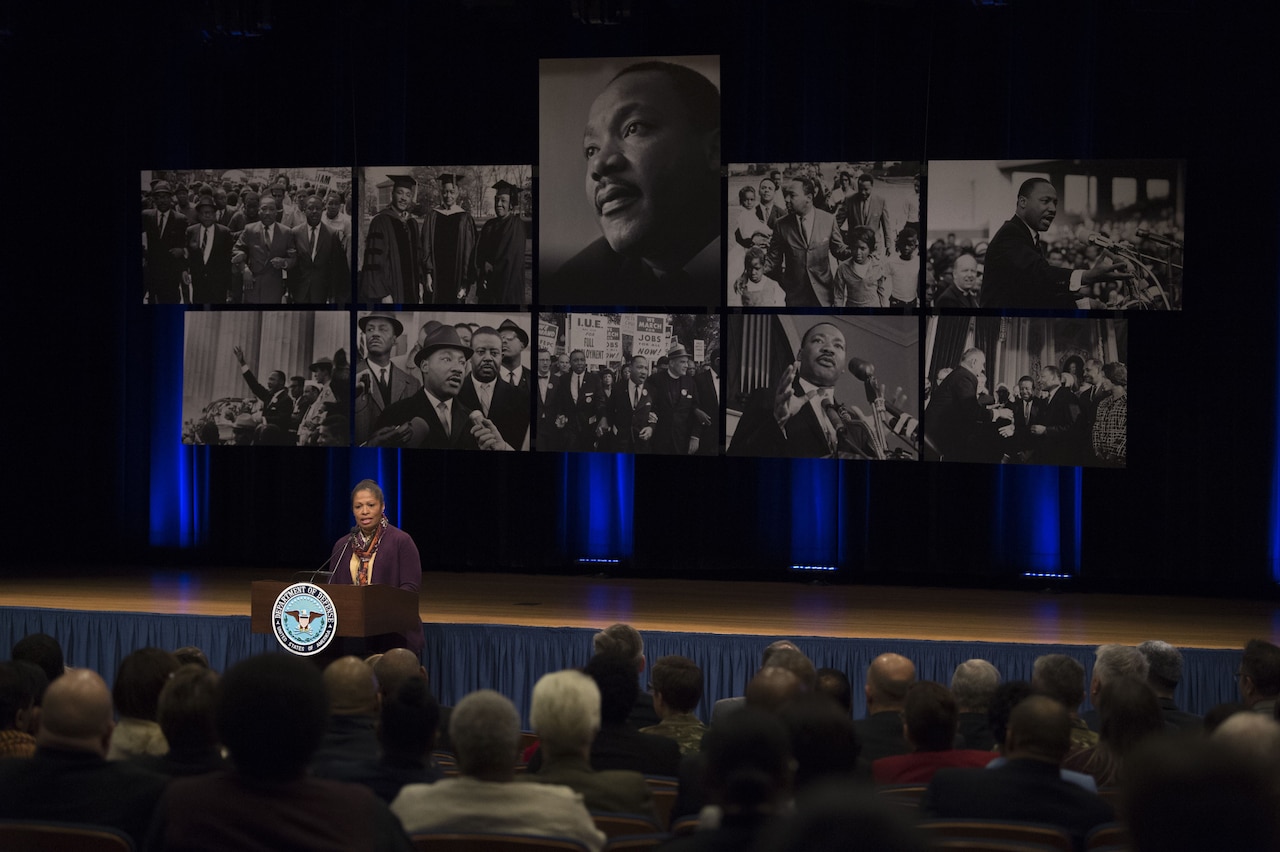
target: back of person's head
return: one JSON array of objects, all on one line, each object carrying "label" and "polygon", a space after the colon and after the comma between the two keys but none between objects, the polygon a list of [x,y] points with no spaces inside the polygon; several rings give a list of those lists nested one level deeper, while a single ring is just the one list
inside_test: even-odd
[{"label": "back of person's head", "polygon": [[552,755],[579,753],[589,747],[600,727],[601,711],[601,693],[595,681],[590,677],[576,670],[565,670],[544,675],[534,686],[531,702],[530,723],[541,739],[541,747]]},{"label": "back of person's head", "polygon": [[43,681],[43,672],[31,664],[23,661],[0,661],[0,731],[15,729],[29,732],[30,723],[36,701],[37,689],[36,675]]},{"label": "back of person's head", "polygon": [[1148,640],[1137,646],[1137,650],[1144,655],[1149,664],[1148,681],[1158,690],[1171,693],[1181,682],[1183,670],[1183,656],[1175,646],[1161,640]]},{"label": "back of person's head", "polygon": [[696,708],[703,694],[704,682],[702,670],[689,658],[677,655],[669,655],[660,658],[652,665],[650,676],[653,690],[671,710],[677,713],[690,713]]},{"label": "back of person's head", "polygon": [[118,716],[151,721],[156,721],[160,693],[172,674],[180,668],[180,663],[170,652],[157,648],[142,648],[132,652],[123,659],[117,671],[112,693]]},{"label": "back of person's head", "polygon": [[1130,835],[1129,847],[1136,852],[1203,852],[1207,850],[1272,850],[1280,848],[1280,803],[1270,769],[1223,750],[1218,743],[1190,738],[1173,738],[1161,736],[1145,741],[1126,761],[1124,793],[1121,806]]},{"label": "back of person's head", "polygon": [[839,706],[851,715],[853,710],[852,688],[848,676],[843,672],[837,669],[825,667],[817,670],[817,680],[815,690],[817,694],[829,697]]},{"label": "back of person's head", "polygon": [[1010,715],[1005,745],[1006,755],[1010,757],[1029,757],[1060,764],[1070,747],[1071,726],[1070,715],[1064,705],[1045,695],[1031,695],[1016,705]]},{"label": "back of person's head", "polygon": [[639,694],[636,668],[633,659],[621,655],[605,653],[594,655],[582,671],[596,681],[601,697],[601,720],[603,725],[614,725],[624,723],[635,704]]},{"label": "back of person's head", "polygon": [[1164,732],[1165,724],[1155,694],[1145,680],[1132,675],[1125,675],[1108,680],[1099,694],[1100,740],[1114,753],[1122,756],[1127,754],[1146,737]]},{"label": "back of person's head", "polygon": [[186,665],[191,664],[200,666],[206,669],[211,668],[207,655],[199,648],[195,646],[183,646],[173,651],[174,657],[179,661],[180,665]]},{"label": "back of person's head", "polygon": [[1240,666],[1241,675],[1251,678],[1257,695],[1268,698],[1280,695],[1280,647],[1260,639],[1252,639],[1246,644]]},{"label": "back of person's head", "polygon": [[638,671],[643,662],[644,646],[640,633],[631,625],[623,623],[616,623],[593,635],[593,654],[608,654],[619,655],[631,660]]},{"label": "back of person's head", "polygon": [[1212,733],[1211,740],[1225,750],[1242,759],[1256,759],[1272,766],[1280,764],[1280,722],[1269,716],[1260,713],[1242,712],[1233,715],[1223,721]]},{"label": "back of person's head", "polygon": [[983,659],[970,659],[957,666],[951,679],[950,688],[960,711],[982,713],[988,710],[991,700],[1000,681],[1000,674],[994,665]]},{"label": "back of person's head", "polygon": [[64,672],[65,666],[63,650],[57,640],[51,636],[41,633],[35,633],[22,638],[13,647],[10,658],[15,661],[26,661],[34,664],[44,672],[48,682],[51,683]]},{"label": "back of person's head", "polygon": [[450,717],[449,733],[461,774],[477,776],[513,774],[520,742],[520,721],[518,713],[510,700],[493,690],[479,690],[464,697],[455,707]]},{"label": "back of person's head", "polygon": [[908,689],[916,680],[915,666],[908,658],[895,653],[886,653],[875,658],[868,668],[866,688],[867,697],[880,710],[900,708]]},{"label": "back of person's head", "polygon": [[1093,677],[1102,686],[1113,680],[1122,677],[1131,677],[1146,681],[1149,671],[1149,664],[1145,655],[1135,647],[1116,644],[1103,644],[1096,649]]},{"label": "back of person's head", "polygon": [[798,678],[788,669],[770,666],[762,669],[749,681],[745,691],[744,704],[767,713],[777,713],[785,704],[806,691]]},{"label": "back of person's head", "polygon": [[1212,706],[1203,717],[1203,727],[1205,735],[1212,735],[1217,728],[1229,718],[1237,713],[1247,712],[1249,707],[1239,702],[1225,702]]},{"label": "back of person's head", "polygon": [[780,651],[784,650],[799,651],[799,648],[790,640],[777,640],[766,647],[762,653],[761,664],[762,667],[768,666],[773,656]]},{"label": "back of person's head", "polygon": [[191,663],[180,667],[166,683],[159,696],[157,720],[171,751],[194,751],[212,749],[218,742],[215,713],[219,676],[208,668]]},{"label": "back of person's head", "polygon": [[410,679],[425,679],[425,671],[421,664],[417,655],[405,648],[396,648],[382,654],[371,664],[377,681],[380,693],[385,698],[396,693],[404,682]]},{"label": "back of person's head", "polygon": [[780,649],[771,655],[765,668],[780,668],[789,671],[796,676],[805,691],[812,691],[816,683],[817,675],[816,670],[811,660],[799,650],[787,649]]},{"label": "back of person's head", "polygon": [[345,656],[331,662],[324,670],[323,681],[331,715],[344,716],[368,716],[377,715],[379,708],[379,693],[377,679],[372,669],[357,656]]},{"label": "back of person's head", "polygon": [[384,757],[398,757],[414,760],[422,759],[434,748],[437,729],[440,717],[440,707],[424,678],[410,678],[401,682],[396,691],[387,695],[383,700],[378,733]]},{"label": "back of person's head", "polygon": [[958,714],[957,703],[948,689],[939,684],[928,681],[919,681],[908,689],[904,699],[903,717],[907,735],[918,752],[946,751],[952,748],[957,730]]},{"label": "back of person's head", "polygon": [[905,809],[886,807],[883,800],[864,782],[828,779],[799,792],[796,798],[794,815],[770,828],[755,848],[761,852],[845,852],[850,849],[884,852],[926,852],[933,847],[916,826]]},{"label": "back of person's head", "polygon": [[92,751],[105,757],[110,736],[114,727],[111,695],[104,681],[97,673],[87,669],[78,669],[64,674],[48,686],[39,719],[39,728],[36,734],[37,746],[49,746]]},{"label": "back of person's head", "polygon": [[709,798],[728,812],[746,813],[767,811],[788,796],[791,780],[791,753],[786,730],[776,716],[745,706],[724,718],[709,730],[703,741],[703,753],[706,759],[705,779]]},{"label": "back of person's head", "polygon": [[328,719],[327,699],[321,674],[311,661],[283,653],[273,653],[248,658],[231,667],[222,678],[215,713],[219,738],[240,773],[255,778],[285,780],[300,777],[322,739]]},{"label": "back of person's head", "polygon": [[1014,707],[1034,692],[1030,683],[1020,680],[1013,680],[999,685],[994,692],[987,713],[988,727],[998,747],[1002,748],[1006,740],[1008,721]]},{"label": "back of person's head", "polygon": [[1033,664],[1032,687],[1036,692],[1054,699],[1073,712],[1081,705],[1085,694],[1083,665],[1071,657],[1064,654],[1049,654],[1037,658]]},{"label": "back of person's head", "polygon": [[821,695],[800,695],[781,709],[778,714],[788,732],[793,757],[796,764],[794,787],[798,792],[816,781],[834,776],[848,776],[855,771],[860,750],[860,745],[851,715],[845,712],[835,703]]}]

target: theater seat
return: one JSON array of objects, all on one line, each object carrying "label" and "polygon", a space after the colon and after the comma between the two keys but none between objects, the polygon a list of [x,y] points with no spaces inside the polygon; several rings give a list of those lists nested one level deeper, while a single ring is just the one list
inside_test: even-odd
[{"label": "theater seat", "polygon": [[0,850],[7,852],[134,852],[135,846],[129,835],[110,827],[86,824],[42,821],[0,820]]}]

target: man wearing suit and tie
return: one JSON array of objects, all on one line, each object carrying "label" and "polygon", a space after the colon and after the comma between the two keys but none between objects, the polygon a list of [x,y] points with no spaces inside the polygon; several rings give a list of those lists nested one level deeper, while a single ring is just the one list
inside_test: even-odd
[{"label": "man wearing suit and tie", "polygon": [[322,223],[325,207],[322,199],[316,194],[307,199],[305,207],[305,222],[292,229],[295,254],[295,266],[289,280],[292,301],[296,304],[346,304],[350,299],[350,274],[346,252],[338,235]]},{"label": "man wearing suit and tie", "polygon": [[1041,371],[1041,386],[1048,394],[1029,428],[1031,436],[1032,461],[1041,464],[1073,465],[1077,463],[1080,450],[1081,407],[1073,394],[1062,386],[1060,370],[1054,366],[1044,366]]},{"label": "man wearing suit and tie", "polygon": [[247,364],[242,348],[238,345],[232,348],[244,378],[251,391],[263,403],[262,418],[268,424],[276,426],[286,433],[291,429],[294,411],[294,403],[286,385],[286,376],[282,371],[274,370],[268,376],[268,384],[264,388],[257,380],[252,370]]},{"label": "man wearing suit and tie", "polygon": [[668,368],[650,376],[646,384],[650,397],[654,419],[654,428],[649,451],[656,453],[683,455],[692,455],[698,452],[703,431],[710,419],[703,409],[694,378],[687,374],[691,360],[684,346],[677,343],[668,351]]},{"label": "man wearing suit and tie", "polygon": [[236,244],[234,260],[247,263],[253,278],[253,289],[245,293],[245,303],[279,304],[284,300],[284,271],[295,266],[295,259],[290,256],[290,250],[294,248],[294,239],[292,233],[277,221],[277,207],[274,198],[266,197],[261,200],[259,207],[259,222],[247,224]]},{"label": "man wearing suit and tie", "polygon": [[470,417],[471,411],[457,398],[463,386],[466,363],[473,353],[471,348],[463,344],[452,326],[438,325],[430,331],[415,356],[415,363],[421,371],[423,387],[421,391],[386,408],[374,424],[374,432],[367,442],[368,446],[382,446],[439,449],[477,449],[480,445]]},{"label": "man wearing suit and tie", "polygon": [[522,365],[522,353],[528,347],[529,338],[525,330],[509,318],[505,318],[497,329],[502,341],[502,360],[500,370],[500,378],[518,389],[526,400],[530,391],[529,371]]},{"label": "man wearing suit and tie", "polygon": [[393,404],[410,398],[422,388],[417,378],[395,364],[390,357],[398,338],[403,332],[403,324],[392,314],[372,313],[358,319],[358,327],[364,338],[365,364],[356,376],[355,425],[357,445],[363,444],[373,432],[373,426],[385,410]]},{"label": "man wearing suit and tie", "polygon": [[1013,422],[999,427],[999,434],[1004,440],[1002,449],[1007,460],[1023,462],[1029,461],[1032,444],[1030,425],[1040,417],[1040,401],[1035,398],[1034,380],[1028,375],[1024,375],[1018,381],[1016,399],[1009,404],[1013,414]]},{"label": "man wearing suit and tie", "polygon": [[556,440],[562,449],[576,451],[589,451],[595,448],[596,438],[595,430],[599,420],[600,384],[599,373],[587,370],[586,354],[581,350],[575,350],[570,353],[570,372],[558,382],[550,431],[558,436]]},{"label": "man wearing suit and tie", "polygon": [[886,204],[882,197],[872,194],[874,179],[872,175],[863,173],[857,180],[858,191],[843,202],[844,207],[845,233],[851,233],[856,227],[867,227],[884,238],[881,244],[887,250],[894,245]]},{"label": "man wearing suit and tie", "polygon": [[818,323],[804,332],[794,363],[788,365],[773,388],[759,388],[750,395],[727,451],[729,455],[743,456],[871,458],[875,456],[868,426],[854,417],[841,418],[834,394],[836,384],[847,362],[844,334],[831,323]]},{"label": "man wearing suit and tie", "polygon": [[765,274],[779,282],[785,294],[785,302],[788,307],[832,307],[834,283],[831,268],[831,255],[843,260],[849,253],[832,214],[817,209],[813,203],[815,185],[806,177],[796,177],[783,191],[792,213],[776,221],[764,269]]},{"label": "man wearing suit and tie", "polygon": [[775,227],[777,222],[786,215],[786,211],[775,203],[775,197],[778,190],[773,178],[765,176],[759,183],[759,202],[755,209],[756,216],[761,221],[771,230]]},{"label": "man wearing suit and tie", "polygon": [[1012,422],[1013,414],[1008,408],[987,409],[978,399],[979,376],[985,373],[986,354],[980,349],[972,348],[962,353],[959,365],[941,381],[933,395],[926,413],[925,424],[927,441],[945,461],[993,462],[989,455],[990,425],[1001,420]]},{"label": "man wearing suit and tie", "polygon": [[232,252],[234,241],[228,228],[216,222],[216,204],[211,196],[202,196],[196,206],[198,223],[186,229],[187,272],[190,285],[189,297],[192,304],[226,304],[232,288]]},{"label": "man wearing suit and tie", "polygon": [[182,276],[186,266],[186,232],[188,221],[182,214],[173,209],[173,191],[168,181],[158,181],[151,190],[154,209],[143,211],[142,231],[146,241],[144,279],[147,299],[152,304],[179,303],[182,297]]},{"label": "man wearing suit and tie", "polygon": [[1132,277],[1123,262],[1109,260],[1105,255],[1089,270],[1075,270],[1053,266],[1046,258],[1041,234],[1048,230],[1056,216],[1058,195],[1053,184],[1042,178],[1029,178],[1019,188],[1014,216],[1002,225],[988,245],[980,298],[982,308],[1049,308],[1064,309],[1089,308],[1092,302],[1081,288],[1095,282]]},{"label": "man wearing suit and tie", "polygon": [[539,349],[537,356],[537,375],[534,381],[535,391],[535,418],[538,450],[559,450],[564,448],[559,441],[559,430],[554,429],[553,424],[555,417],[554,399],[558,383],[563,380],[551,374],[552,353],[544,349]]},{"label": "man wearing suit and tie", "polygon": [[606,426],[613,435],[616,451],[627,453],[644,453],[649,451],[653,431],[652,403],[645,384],[650,372],[648,359],[641,354],[631,358],[629,378],[614,390],[605,415],[607,422]]},{"label": "man wearing suit and tie", "polygon": [[471,411],[479,410],[497,429],[505,443],[515,449],[527,449],[529,438],[529,415],[528,396],[498,376],[503,347],[502,340],[497,330],[488,326],[482,326],[473,331],[471,343],[473,349],[470,374],[464,379],[463,386],[458,396],[458,402]]}]

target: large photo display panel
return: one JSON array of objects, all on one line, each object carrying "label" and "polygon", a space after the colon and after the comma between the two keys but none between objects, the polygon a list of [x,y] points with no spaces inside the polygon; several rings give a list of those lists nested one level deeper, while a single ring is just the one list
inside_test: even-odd
[{"label": "large photo display panel", "polygon": [[1127,394],[1128,328],[1126,319],[968,316],[929,316],[927,323],[924,364],[926,459],[943,461],[1125,467],[1127,463]]},{"label": "large photo display panel", "polygon": [[912,308],[918,306],[920,274],[920,163],[916,161],[740,163],[727,166],[726,305],[758,307]]},{"label": "large photo display panel", "polygon": [[319,168],[292,168],[143,170],[141,174],[144,303],[201,305],[252,304],[345,305],[351,300],[352,227],[348,208],[352,171],[348,165]]},{"label": "large photo display panel", "polygon": [[926,257],[926,303],[940,309],[1044,309],[1181,310],[1185,181],[1185,160],[945,160],[928,162]]},{"label": "large photo display panel", "polygon": [[527,353],[531,318],[530,314],[458,310],[442,311],[361,311],[357,319],[354,394],[355,443],[360,446],[455,450],[527,451],[531,445],[530,415],[532,382]]},{"label": "large photo display panel", "polygon": [[718,56],[548,59],[539,62],[539,220],[539,302],[544,305],[719,306],[723,289],[721,267],[720,63]]},{"label": "large photo display panel", "polygon": [[545,451],[588,451],[682,455],[719,455],[721,422],[720,352],[720,316],[713,314],[622,313],[609,314],[551,312],[538,314],[537,374],[535,378],[537,449]]},{"label": "large photo display panel", "polygon": [[531,165],[379,166],[362,168],[358,220],[361,250],[358,271],[357,301],[367,304],[500,305],[525,308],[532,302],[533,210]]},{"label": "large photo display panel", "polygon": [[733,456],[914,460],[920,457],[919,407],[915,391],[918,386],[919,323],[916,316],[866,316],[797,314],[733,314],[728,319],[725,396],[727,454]]},{"label": "large photo display panel", "polygon": [[189,444],[251,446],[349,446],[350,361],[348,354],[351,315],[345,311],[256,311],[228,310],[185,313],[182,407],[182,442]]}]

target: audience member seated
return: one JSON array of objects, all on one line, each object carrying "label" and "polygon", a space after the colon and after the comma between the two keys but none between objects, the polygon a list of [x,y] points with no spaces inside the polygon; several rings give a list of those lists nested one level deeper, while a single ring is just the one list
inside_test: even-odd
[{"label": "audience member seated", "polygon": [[859,761],[860,747],[851,716],[827,696],[815,694],[799,694],[782,706],[777,713],[787,731],[795,764],[793,788],[797,795],[814,785],[833,780],[857,779],[865,782],[870,775]]},{"label": "audience member seated", "polygon": [[658,724],[642,728],[641,733],[667,736],[678,743],[682,756],[698,752],[707,728],[693,713],[703,694],[703,672],[693,661],[683,656],[670,655],[658,658],[651,670],[651,687],[653,707],[662,721]]},{"label": "audience member seated", "polygon": [[816,670],[817,677],[815,691],[819,694],[828,696],[851,717],[853,712],[852,689],[848,676],[843,672],[837,669],[824,667]]},{"label": "audience member seated", "polygon": [[157,715],[159,727],[170,749],[163,755],[142,754],[132,758],[140,766],[170,776],[188,776],[228,768],[228,762],[223,758],[217,733],[215,712],[219,678],[212,670],[193,664],[180,666],[160,692]]},{"label": "audience member seated", "polygon": [[[51,683],[65,672],[64,654],[60,644],[51,636],[41,633],[25,636],[13,646],[10,658],[14,661],[24,661],[34,664],[44,672],[47,682]],[[37,707],[42,703],[37,697]]]},{"label": "audience member seated", "polygon": [[1256,761],[1271,767],[1280,766],[1280,723],[1269,717],[1254,713],[1236,713],[1221,723],[1209,738],[1212,743],[1241,760]]},{"label": "audience member seated", "polygon": [[[420,661],[418,655],[406,648],[395,648],[364,661],[373,668],[379,687],[379,693],[383,702],[396,693],[404,681],[410,678],[419,678],[429,685],[428,673]],[[439,704],[437,699],[437,706],[439,713],[439,722],[435,733],[434,749],[446,751],[450,750],[447,729],[452,707]]]},{"label": "audience member seated", "polygon": [[1149,672],[1149,664],[1146,657],[1137,648],[1118,644],[1105,644],[1097,647],[1095,654],[1095,662],[1089,688],[1089,698],[1094,709],[1080,715],[1092,730],[1100,731],[1099,701],[1102,688],[1112,680],[1122,677],[1131,677],[1146,682]]},{"label": "audience member seated", "polygon": [[1162,733],[1166,727],[1154,694],[1144,681],[1130,675],[1109,678],[1098,697],[1101,719],[1099,741],[1097,745],[1070,753],[1064,761],[1063,767],[1092,775],[1099,787],[1114,786],[1122,782],[1124,762],[1128,754],[1146,737]]},{"label": "audience member seated", "polygon": [[179,661],[180,665],[195,665],[207,669],[211,668],[206,654],[199,648],[195,646],[184,646],[172,652],[175,658]]},{"label": "audience member seated", "polygon": [[1212,706],[1203,718],[1203,731],[1205,735],[1212,735],[1221,724],[1237,713],[1249,712],[1248,707],[1238,702],[1226,702]]},{"label": "audience member seated", "polygon": [[1276,713],[1277,697],[1280,697],[1280,647],[1260,639],[1252,639],[1246,644],[1239,668],[1239,688],[1242,701],[1250,710],[1272,716]]},{"label": "audience member seated", "polygon": [[46,690],[36,741],[36,754],[30,759],[0,761],[0,819],[21,819],[88,823],[113,827],[131,836],[139,846],[167,779],[128,762],[107,762],[106,756],[113,729],[111,695],[100,675],[88,669],[77,669],[58,677]]},{"label": "audience member seated", "polygon": [[230,668],[222,678],[215,713],[218,733],[230,756],[235,769],[173,780],[161,801],[148,837],[147,850],[189,850],[193,852],[278,852],[282,850],[370,850],[374,852],[409,852],[412,846],[386,805],[364,787],[308,777],[305,770],[325,732],[327,711],[323,679],[312,661],[285,654],[269,654],[246,659]]},{"label": "audience member seated", "polygon": [[515,767],[520,741],[520,720],[513,703],[493,690],[481,690],[464,697],[453,710],[450,733],[461,774],[455,778],[444,778],[433,784],[407,784],[390,806],[408,833],[433,832],[495,832],[567,837],[581,841],[593,852],[600,852],[606,836],[595,827],[580,794],[558,784],[515,783]]},{"label": "audience member seated", "polygon": [[592,770],[589,758],[592,743],[600,727],[601,695],[595,681],[581,672],[567,670],[543,676],[535,685],[531,698],[530,721],[541,740],[542,765],[537,773],[524,775],[522,780],[563,785],[580,794],[588,810],[646,815],[657,819],[652,794],[643,776],[637,772],[622,770]]},{"label": "audience member seated", "polygon": [[950,688],[957,704],[958,748],[992,751],[996,745],[988,721],[988,713],[992,697],[1000,681],[1000,674],[994,665],[983,659],[970,659],[957,666],[951,681]]},{"label": "audience member seated", "polygon": [[1079,708],[1084,699],[1084,666],[1066,654],[1051,654],[1038,657],[1033,664],[1032,687],[1035,692],[1052,698],[1065,706],[1071,716],[1071,750],[1077,750],[1092,747],[1098,743],[1098,736],[1079,715]]},{"label": "audience member seated", "polygon": [[1136,647],[1147,659],[1149,666],[1147,682],[1154,692],[1164,720],[1168,725],[1184,730],[1200,730],[1204,720],[1199,716],[1179,709],[1173,698],[1173,694],[1182,679],[1183,659],[1181,652],[1171,644],[1157,640],[1149,640]]},{"label": "audience member seated", "polygon": [[329,712],[327,728],[311,764],[312,773],[320,777],[342,777],[333,770],[333,764],[376,761],[379,755],[376,726],[380,709],[380,699],[377,681],[372,669],[356,656],[345,656],[333,661],[324,669],[323,680]]},{"label": "audience member seated", "polygon": [[[1014,707],[1033,694],[1033,688],[1028,682],[1019,680],[1006,682],[998,686],[993,696],[988,716],[989,724],[992,735],[997,744],[997,756],[987,764],[987,769],[995,769],[1007,763],[1007,758],[1003,756],[1003,749],[1007,736],[1008,721]],[[1097,793],[1097,784],[1091,775],[1063,768],[1058,772],[1061,778],[1091,793]]]},{"label": "audience member seated", "polygon": [[382,751],[379,759],[333,760],[313,770],[313,775],[365,785],[384,801],[390,803],[405,785],[413,783],[434,783],[444,775],[431,761],[439,719],[439,706],[430,691],[425,679],[414,677],[400,682],[398,691],[382,699],[377,736]]},{"label": "audience member seated", "polygon": [[109,760],[119,760],[144,754],[161,755],[168,751],[168,745],[157,721],[160,692],[180,665],[172,654],[159,648],[143,648],[132,652],[123,659],[117,672],[112,692],[118,719],[107,756]]},{"label": "audience member seated", "polygon": [[23,661],[0,662],[0,758],[30,758],[35,754],[36,744],[34,733],[37,727],[36,695],[44,690],[44,673],[33,664]]},{"label": "audience member seated", "polygon": [[[616,623],[593,635],[593,655],[608,654],[620,655],[633,661],[637,676],[642,675],[646,669],[643,640],[639,632],[633,626],[623,623]],[[627,723],[636,730],[658,724],[661,719],[647,693],[637,692],[637,696],[628,716]]]},{"label": "audience member seated", "polygon": [[939,769],[951,767],[985,767],[995,755],[990,751],[954,748],[957,732],[958,705],[949,690],[937,683],[922,681],[914,684],[907,690],[903,707],[903,735],[913,751],[907,754],[890,756],[875,760],[872,765],[873,778],[877,783],[888,784],[927,783]]},{"label": "audience member seated", "polygon": [[1103,800],[1060,778],[1059,767],[1070,746],[1072,722],[1068,710],[1054,699],[1034,694],[1020,703],[1012,710],[1005,745],[1006,764],[994,769],[943,769],[934,776],[921,802],[922,809],[929,817],[1010,820],[1046,823],[1064,828],[1080,849],[1090,829],[1115,819],[1113,808]]},{"label": "audience member seated", "polygon": [[[710,725],[714,726],[727,713],[742,706],[745,700],[745,696],[736,696],[717,700],[713,706]],[[799,652],[799,648],[791,640],[777,640],[766,647],[762,654],[761,669],[769,666],[775,654],[781,651],[787,650]]]},{"label": "audience member seated", "polygon": [[[592,768],[597,770],[622,769],[635,771],[645,775],[675,776],[680,769],[680,746],[670,738],[641,733],[630,727],[628,719],[639,691],[633,659],[602,653],[593,657],[583,671],[596,682],[601,694],[601,728],[592,746],[590,757]],[[529,770],[534,773],[540,769],[540,754],[529,765]]]},{"label": "audience member seated", "polygon": [[846,852],[851,849],[881,852],[928,852],[934,848],[927,837],[920,832],[905,809],[885,807],[885,803],[866,784],[847,780],[839,781],[828,780],[809,790],[797,792],[794,814],[776,822],[756,847],[759,852]]},{"label": "audience member seated", "polygon": [[910,747],[904,738],[901,716],[905,694],[916,679],[915,665],[908,658],[894,653],[886,653],[875,658],[869,666],[864,689],[868,716],[855,724],[864,759],[872,763],[879,758],[909,753]]}]

